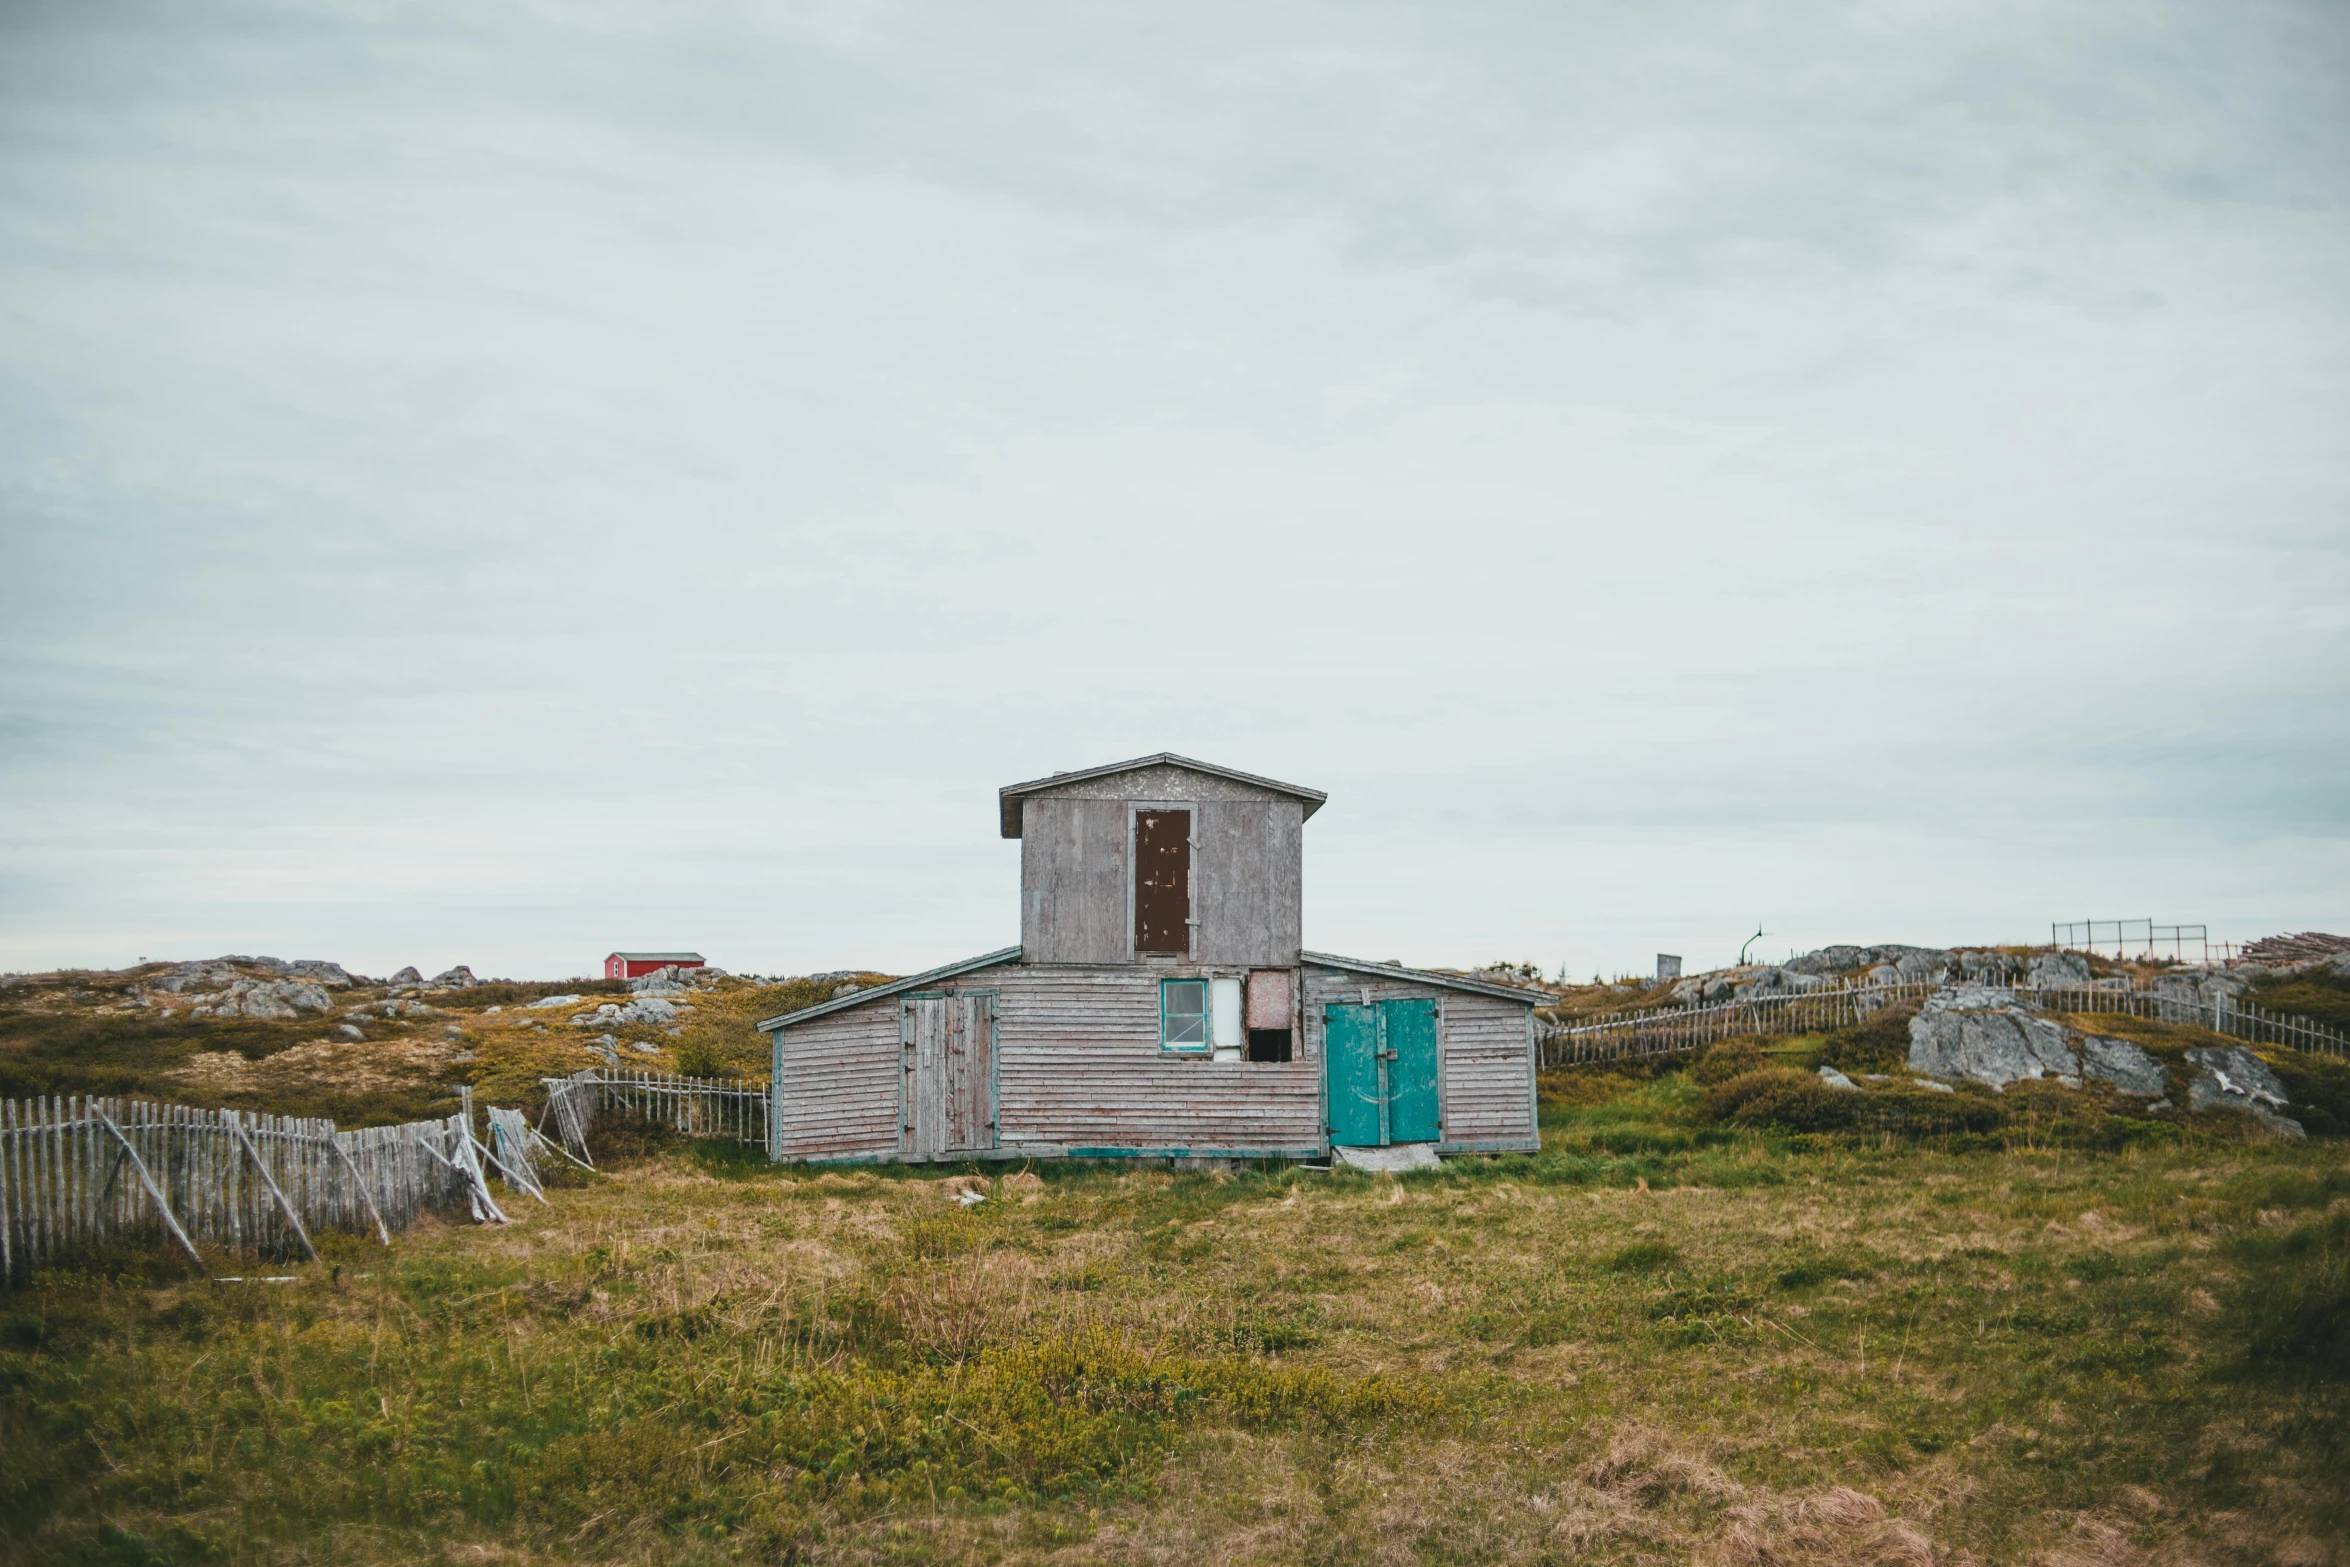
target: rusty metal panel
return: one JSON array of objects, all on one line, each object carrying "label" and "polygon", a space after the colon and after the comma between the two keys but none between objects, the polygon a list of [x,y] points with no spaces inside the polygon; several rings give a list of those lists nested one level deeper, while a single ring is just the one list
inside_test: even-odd
[{"label": "rusty metal panel", "polygon": [[1288,969],[1252,970],[1247,979],[1247,1027],[1251,1029],[1285,1029],[1291,1027],[1295,1007],[1294,972]]},{"label": "rusty metal panel", "polygon": [[1135,949],[1138,953],[1187,954],[1191,951],[1191,810],[1138,810],[1134,815]]}]

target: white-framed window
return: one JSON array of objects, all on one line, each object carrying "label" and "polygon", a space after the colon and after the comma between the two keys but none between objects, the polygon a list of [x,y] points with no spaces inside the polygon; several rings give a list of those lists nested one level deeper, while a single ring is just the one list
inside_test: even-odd
[{"label": "white-framed window", "polygon": [[1209,981],[1204,978],[1163,979],[1160,984],[1161,1044],[1163,1051],[1182,1054],[1206,1054],[1210,1047]]}]

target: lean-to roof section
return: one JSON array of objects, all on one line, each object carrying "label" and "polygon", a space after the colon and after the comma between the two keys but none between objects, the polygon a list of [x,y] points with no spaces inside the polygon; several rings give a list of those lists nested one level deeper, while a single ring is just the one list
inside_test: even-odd
[{"label": "lean-to roof section", "polygon": [[1554,999],[1549,993],[1522,989],[1449,973],[1408,969],[1395,964],[1350,958],[1331,954],[1307,951],[1300,953],[1300,962],[1374,976],[1413,982],[1537,1006],[1549,1005]]},{"label": "lean-to roof section", "polygon": [[1024,800],[1032,793],[1159,766],[1182,768],[1301,801],[1305,818],[1310,818],[1328,798],[1323,792],[1164,752],[1130,760],[1068,772],[1003,787],[999,792],[1002,837],[1012,839],[1021,838]]},{"label": "lean-to roof section", "polygon": [[753,1025],[755,1030],[765,1032],[848,1009],[982,969],[1019,960],[1022,948],[1015,946],[868,988],[794,1012],[759,1021]]}]

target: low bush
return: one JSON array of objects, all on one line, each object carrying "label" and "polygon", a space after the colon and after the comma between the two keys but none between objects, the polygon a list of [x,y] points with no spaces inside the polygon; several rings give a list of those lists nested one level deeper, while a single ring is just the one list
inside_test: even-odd
[{"label": "low bush", "polygon": [[1782,1067],[1766,1067],[1741,1074],[1713,1088],[1705,1100],[1705,1117],[1716,1123],[1758,1128],[1769,1127],[1798,1132],[1828,1132],[1848,1130],[1856,1126],[1859,1092],[1831,1088],[1817,1076]]},{"label": "low bush", "polygon": [[1827,1033],[1817,1059],[1846,1073],[1899,1071],[1907,1062],[1909,1045],[1908,1023],[1918,1012],[1920,1003],[1914,1000],[1896,1003],[1883,1009],[1865,1022]]},{"label": "low bush", "polygon": [[2289,1103],[2288,1114],[2300,1122],[2311,1137],[2350,1138],[2350,1064],[2307,1053],[2281,1049],[2267,1049],[2259,1052],[2284,1086]]},{"label": "low bush", "polygon": [[1716,1086],[1746,1074],[1764,1069],[1771,1063],[1753,1038],[1722,1040],[1707,1049],[1694,1066],[1691,1074],[1701,1085]]}]

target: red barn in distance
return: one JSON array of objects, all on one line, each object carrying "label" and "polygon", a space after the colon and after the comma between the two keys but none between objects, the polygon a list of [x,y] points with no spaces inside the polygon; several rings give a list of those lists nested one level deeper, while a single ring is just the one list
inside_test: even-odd
[{"label": "red barn in distance", "polygon": [[630,979],[650,973],[664,967],[695,968],[705,966],[705,959],[696,952],[613,952],[605,960],[604,977],[611,979]]}]

